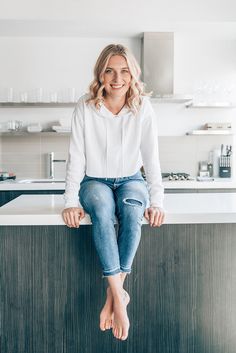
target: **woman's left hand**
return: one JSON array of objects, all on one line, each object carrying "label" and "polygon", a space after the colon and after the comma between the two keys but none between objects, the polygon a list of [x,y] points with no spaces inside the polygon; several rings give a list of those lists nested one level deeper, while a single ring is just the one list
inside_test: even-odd
[{"label": "woman's left hand", "polygon": [[163,209],[158,207],[150,207],[146,209],[144,214],[145,218],[149,221],[150,226],[154,227],[158,226],[159,227],[163,224],[164,220],[165,214]]}]

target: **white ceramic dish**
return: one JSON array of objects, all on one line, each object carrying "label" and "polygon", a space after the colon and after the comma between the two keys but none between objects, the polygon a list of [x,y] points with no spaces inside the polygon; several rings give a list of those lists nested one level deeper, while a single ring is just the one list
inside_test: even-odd
[{"label": "white ceramic dish", "polygon": [[52,126],[52,129],[57,132],[69,132],[72,130],[68,127],[66,127],[58,125],[59,126],[55,125],[57,126]]}]

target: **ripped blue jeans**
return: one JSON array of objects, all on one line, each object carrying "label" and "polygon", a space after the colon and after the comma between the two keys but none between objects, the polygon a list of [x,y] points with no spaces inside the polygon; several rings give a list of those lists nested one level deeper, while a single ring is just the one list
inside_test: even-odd
[{"label": "ripped blue jeans", "polygon": [[[149,200],[147,187],[140,171],[136,172],[138,173],[128,177],[114,178],[101,178],[85,176],[81,183],[79,195],[81,204],[86,212],[90,215],[92,223],[92,232],[94,244],[102,266],[103,276],[110,276],[122,272],[130,273],[133,260],[139,244],[141,235],[141,228],[144,211],[148,204]],[[114,224],[116,217],[118,222],[118,235],[116,231]]]}]

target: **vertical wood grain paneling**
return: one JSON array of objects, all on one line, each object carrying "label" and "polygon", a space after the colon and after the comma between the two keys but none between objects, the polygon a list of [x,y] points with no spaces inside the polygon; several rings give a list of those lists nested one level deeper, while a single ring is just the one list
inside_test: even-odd
[{"label": "vertical wood grain paneling", "polygon": [[235,353],[236,336],[236,224],[213,225],[165,225],[158,229],[143,225],[141,243],[134,262],[132,274],[127,278],[126,287],[132,297],[128,309],[131,325],[128,341],[122,342],[115,340],[110,331],[104,332],[99,331],[99,314],[104,302],[106,283],[102,276],[98,259],[91,240],[91,226],[81,226],[79,230],[69,229],[63,226],[52,226],[0,227],[0,274],[1,304],[0,311],[1,353],[174,353]]}]

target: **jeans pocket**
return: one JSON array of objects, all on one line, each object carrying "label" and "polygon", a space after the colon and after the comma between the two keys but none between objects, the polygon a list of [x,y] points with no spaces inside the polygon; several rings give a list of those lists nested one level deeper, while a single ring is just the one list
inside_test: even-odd
[{"label": "jeans pocket", "polygon": [[138,180],[136,179],[140,180],[144,180],[143,179],[141,171],[136,172],[134,175],[128,177],[129,180]]}]

